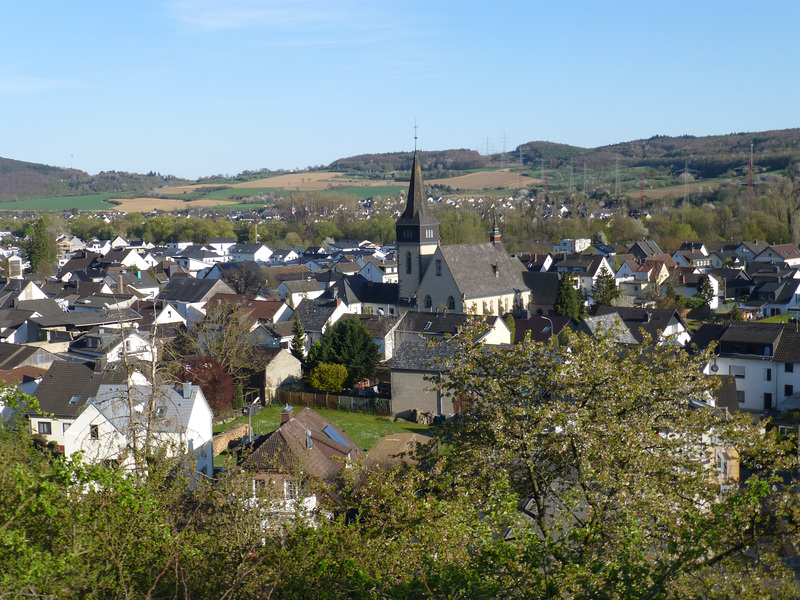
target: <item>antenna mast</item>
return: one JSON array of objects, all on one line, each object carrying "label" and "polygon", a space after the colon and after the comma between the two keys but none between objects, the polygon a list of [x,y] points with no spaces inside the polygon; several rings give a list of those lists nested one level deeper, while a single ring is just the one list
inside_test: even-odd
[{"label": "antenna mast", "polygon": [[753,144],[751,141],[750,148],[750,155],[748,173],[748,194],[752,199],[753,191]]}]

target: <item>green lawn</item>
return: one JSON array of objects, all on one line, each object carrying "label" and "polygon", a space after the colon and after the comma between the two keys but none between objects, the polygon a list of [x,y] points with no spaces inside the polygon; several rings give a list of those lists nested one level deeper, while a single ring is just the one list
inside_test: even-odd
[{"label": "green lawn", "polygon": [[119,196],[119,194],[105,193],[91,195],[60,197],[28,199],[17,201],[10,201],[0,202],[0,210],[69,210],[73,209],[82,210],[104,210],[109,211],[114,209],[114,205],[105,201],[112,197]]},{"label": "green lawn", "polygon": [[[360,448],[367,450],[374,446],[379,439],[387,435],[395,433],[403,433],[428,430],[430,427],[405,421],[392,422],[386,417],[365,413],[325,409],[313,409],[319,414],[344,431]],[[252,422],[254,434],[259,435],[265,434],[278,428],[280,424],[280,406],[263,407],[259,414],[252,418]],[[240,417],[234,421],[214,427],[214,434],[220,433],[238,424],[248,422],[248,417]],[[295,413],[303,407],[295,407]]]},{"label": "green lawn", "polygon": [[756,322],[760,323],[788,323],[791,319],[795,317],[795,313],[787,312],[778,315],[767,318],[761,319]]}]

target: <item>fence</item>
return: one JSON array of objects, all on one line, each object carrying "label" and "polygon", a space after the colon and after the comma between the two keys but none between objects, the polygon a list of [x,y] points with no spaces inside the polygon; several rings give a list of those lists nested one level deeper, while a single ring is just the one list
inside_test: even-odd
[{"label": "fence", "polygon": [[367,412],[385,416],[391,415],[391,400],[387,398],[377,398],[344,396],[303,392],[295,392],[284,390],[277,390],[277,401],[281,404],[286,404],[294,406],[302,406],[312,408],[321,408]]}]

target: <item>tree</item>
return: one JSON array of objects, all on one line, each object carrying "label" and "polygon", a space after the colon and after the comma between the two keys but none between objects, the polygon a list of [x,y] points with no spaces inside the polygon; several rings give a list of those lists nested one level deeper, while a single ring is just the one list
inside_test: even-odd
[{"label": "tree", "polygon": [[252,374],[263,371],[267,363],[258,349],[258,345],[251,335],[251,323],[245,318],[241,318],[237,313],[238,306],[234,303],[219,303],[208,307],[206,317],[191,327],[179,332],[175,340],[166,347],[167,358],[180,364],[189,357],[212,356],[217,359],[236,384],[244,385]]},{"label": "tree", "polygon": [[185,359],[178,375],[179,381],[187,381],[200,387],[211,409],[217,412],[229,410],[233,407],[233,403],[235,387],[232,379],[218,359],[212,356],[203,357],[189,357]]},{"label": "tree", "polygon": [[[463,399],[461,416],[438,428],[436,440],[450,451],[438,454],[436,444],[427,445],[421,456],[438,492],[454,499],[466,495],[499,525],[512,518],[513,533],[494,572],[499,577],[524,576],[526,597],[643,598],[725,597],[735,580],[737,597],[757,597],[767,580],[787,593],[792,580],[778,558],[782,544],[798,538],[797,501],[790,485],[781,484],[781,471],[797,467],[796,443],[785,445],[775,436],[767,435],[745,414],[725,415],[708,408],[691,408],[692,401],[707,398],[717,380],[702,373],[711,351],[694,355],[648,344],[621,347],[613,343],[613,331],[596,337],[568,333],[563,347],[529,342],[510,347],[487,347],[473,342],[475,329],[467,328],[457,338],[457,351],[442,369],[448,374],[435,385],[443,393]],[[731,485],[729,494],[720,494],[720,484],[732,483],[710,458],[724,453],[735,453],[752,472],[745,486]],[[506,509],[519,501],[524,517],[515,519]]]},{"label": "tree", "polygon": [[242,262],[231,268],[224,269],[221,276],[224,282],[230,286],[236,294],[245,294],[256,295],[264,286],[266,278],[263,267],[254,262]]},{"label": "tree", "polygon": [[704,305],[710,305],[714,297],[714,291],[712,285],[711,285],[709,276],[704,274],[698,278],[697,289],[697,297],[701,299]]},{"label": "tree", "polygon": [[310,371],[307,377],[308,384],[321,391],[332,393],[338,393],[344,389],[344,385],[348,377],[348,372],[345,366],[340,364],[334,364],[320,363]]},{"label": "tree", "polygon": [[292,330],[291,353],[295,357],[302,362],[305,360],[305,331],[303,327],[298,314],[295,314],[295,318]]},{"label": "tree", "polygon": [[36,222],[30,235],[30,239],[26,245],[26,250],[28,258],[31,264],[31,271],[36,273],[53,274],[56,257],[56,231],[54,231],[55,224],[51,215],[43,214]]},{"label": "tree", "polygon": [[320,342],[317,361],[321,363],[341,364],[346,367],[348,374],[346,386],[350,387],[361,380],[372,376],[382,357],[378,346],[375,342],[364,324],[356,317],[347,317],[340,320],[325,331]]},{"label": "tree", "polygon": [[605,269],[598,275],[596,283],[592,291],[592,296],[596,304],[609,306],[622,294],[617,286],[615,276],[609,271]]},{"label": "tree", "polygon": [[560,278],[557,290],[556,302],[554,306],[554,310],[557,315],[568,316],[578,320],[582,318],[584,314],[584,304],[583,297],[580,291],[575,288],[574,283],[574,279],[570,273],[563,273]]}]

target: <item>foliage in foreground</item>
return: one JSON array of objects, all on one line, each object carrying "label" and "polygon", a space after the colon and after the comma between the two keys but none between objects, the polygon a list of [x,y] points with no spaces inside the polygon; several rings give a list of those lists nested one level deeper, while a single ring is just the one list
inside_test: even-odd
[{"label": "foliage in foreground", "polygon": [[[249,502],[250,479],[232,474],[215,483],[190,478],[188,466],[170,463],[152,466],[148,480],[127,478],[120,472],[54,456],[35,448],[26,428],[0,430],[0,593],[1,597],[162,598],[774,598],[796,596],[795,582],[778,559],[781,549],[797,543],[798,501],[782,477],[797,468],[796,448],[755,428],[747,418],[724,418],[708,409],[688,409],[687,399],[703,399],[710,383],[699,371],[704,357],[692,358],[681,352],[616,346],[608,339],[572,337],[569,348],[531,343],[486,351],[466,330],[442,391],[460,396],[465,413],[440,428],[435,442],[419,452],[420,465],[374,475],[354,466],[337,485],[317,490],[325,500],[314,522],[288,519],[277,528],[269,497]],[[745,486],[721,497],[711,461],[713,447],[736,448],[752,473]]]}]

